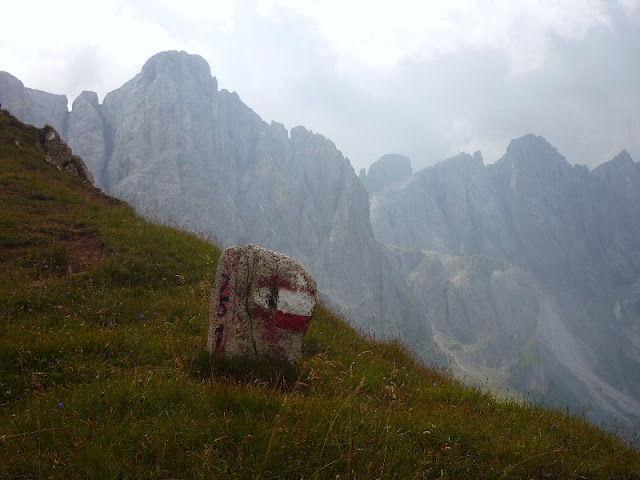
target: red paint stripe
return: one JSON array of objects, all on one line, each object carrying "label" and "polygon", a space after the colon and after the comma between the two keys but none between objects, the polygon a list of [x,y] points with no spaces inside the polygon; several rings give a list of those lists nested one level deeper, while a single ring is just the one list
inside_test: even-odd
[{"label": "red paint stripe", "polygon": [[288,330],[299,332],[304,332],[306,331],[311,320],[311,316],[300,315],[278,311],[277,310],[275,318],[275,323],[276,327]]}]

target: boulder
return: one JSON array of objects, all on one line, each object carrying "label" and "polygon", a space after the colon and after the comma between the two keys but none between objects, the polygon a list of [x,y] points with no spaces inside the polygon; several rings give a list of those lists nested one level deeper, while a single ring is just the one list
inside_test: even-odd
[{"label": "boulder", "polygon": [[218,264],[215,284],[211,297],[211,308],[208,341],[208,350],[211,354],[229,357],[278,359],[296,365],[301,353],[303,337],[308,328],[316,302],[316,282],[301,264],[286,256],[251,244],[242,247],[232,246],[223,251]]}]

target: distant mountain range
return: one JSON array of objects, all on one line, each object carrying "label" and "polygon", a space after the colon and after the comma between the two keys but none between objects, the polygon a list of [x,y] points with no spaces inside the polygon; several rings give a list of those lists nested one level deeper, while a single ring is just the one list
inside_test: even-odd
[{"label": "distant mountain range", "polygon": [[531,398],[566,404],[595,421],[622,422],[630,429],[640,427],[640,166],[624,152],[596,169],[571,165],[544,139],[530,135],[512,141],[502,159],[485,166],[480,153],[460,155],[412,174],[408,158],[388,154],[357,178],[351,166],[331,141],[300,126],[287,131],[281,123],[266,124],[233,93],[219,89],[206,61],[184,52],[163,52],[148,60],[138,75],[118,89],[106,95],[101,105],[94,92],[82,92],[68,112],[66,97],[30,89],[8,73],[0,72],[0,103],[22,120],[40,126],[49,122],[86,163],[100,188],[133,204],[142,214],[216,237],[224,245],[254,243],[291,255],[311,270],[326,301],[340,309],[355,325],[376,335],[399,337],[424,359],[446,365],[467,378],[501,392],[521,393]]},{"label": "distant mountain range", "polygon": [[400,273],[427,318],[438,346],[451,358],[458,369],[479,381],[488,378],[491,385],[517,389],[531,397],[587,408],[592,418],[604,419],[621,418],[637,426],[640,403],[640,166],[624,151],[615,158],[591,171],[582,166],[572,166],[542,137],[528,135],[512,141],[505,155],[493,165],[484,165],[480,154],[461,154],[392,183],[371,196],[371,221],[376,238],[396,248]]}]

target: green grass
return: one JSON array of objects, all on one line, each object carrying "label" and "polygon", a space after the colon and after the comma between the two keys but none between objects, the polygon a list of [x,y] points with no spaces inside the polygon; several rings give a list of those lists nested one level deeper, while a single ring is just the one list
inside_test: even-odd
[{"label": "green grass", "polygon": [[465,387],[444,372],[429,369],[415,361],[401,345],[364,338],[322,306],[318,306],[304,344],[303,357],[298,368],[243,362],[213,362],[205,350],[210,291],[220,250],[194,236],[140,219],[128,206],[49,166],[35,145],[35,131],[5,114],[0,115],[0,402],[0,478],[155,478],[338,479],[502,478],[541,479],[572,478],[640,478],[640,454],[615,437],[573,416],[537,406],[499,401],[477,389]]}]

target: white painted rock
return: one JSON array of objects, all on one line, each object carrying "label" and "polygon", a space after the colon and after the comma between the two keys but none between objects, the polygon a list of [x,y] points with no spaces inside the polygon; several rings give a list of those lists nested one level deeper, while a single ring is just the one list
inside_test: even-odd
[{"label": "white painted rock", "polygon": [[215,285],[212,291],[210,322],[208,338],[208,350],[212,354],[230,357],[275,358],[297,364],[301,351],[303,337],[308,328],[316,302],[317,285],[315,281],[302,265],[287,256],[248,243],[245,247],[229,247],[223,251],[218,264]]}]

